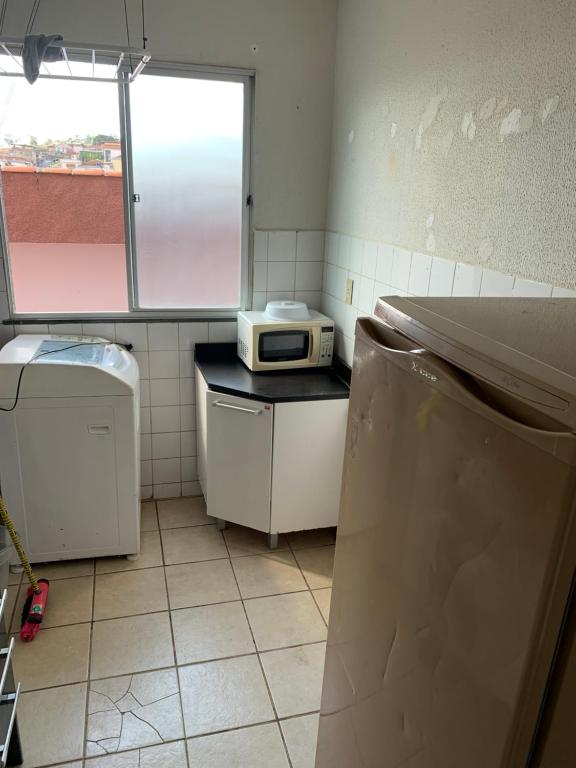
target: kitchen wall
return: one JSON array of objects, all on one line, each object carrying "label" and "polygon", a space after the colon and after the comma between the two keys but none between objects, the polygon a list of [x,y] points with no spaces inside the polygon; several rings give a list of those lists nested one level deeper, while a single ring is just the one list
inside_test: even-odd
[{"label": "kitchen wall", "polygon": [[[573,136],[576,113],[576,48],[572,39],[576,21],[576,5],[566,0],[439,0],[434,4],[421,0],[339,0],[334,119],[327,230],[341,237],[328,236],[324,309],[339,318],[341,346],[350,350],[354,309],[344,306],[345,272],[361,275],[354,302],[368,312],[369,279],[392,287],[387,292],[423,292],[430,263],[454,273],[453,291],[479,292],[534,290],[527,280],[562,289],[576,289],[576,167]],[[381,252],[379,272],[373,272],[374,254]],[[365,275],[360,270],[361,250],[367,253]],[[465,290],[459,277],[467,274]]]}]

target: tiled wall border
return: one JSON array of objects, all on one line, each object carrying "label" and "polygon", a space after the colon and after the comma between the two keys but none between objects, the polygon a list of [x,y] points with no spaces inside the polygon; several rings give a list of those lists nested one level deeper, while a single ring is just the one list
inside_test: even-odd
[{"label": "tiled wall border", "polygon": [[[201,321],[173,322],[168,318],[159,322],[132,320],[128,322],[103,322],[0,325],[0,347],[17,333],[46,333],[84,335],[98,335],[113,341],[132,344],[140,368],[141,380],[141,498],[162,498],[199,494],[196,454],[195,391],[193,358],[195,344],[202,342],[229,342],[237,340],[236,321],[205,322]],[[313,308],[320,308],[323,273],[324,231],[270,231],[254,232],[254,309],[264,309],[267,300],[295,298],[306,302]],[[3,259],[0,259],[0,321],[9,318],[9,308]]]},{"label": "tiled wall border", "polygon": [[[322,292],[322,311],[334,319],[337,328],[336,339],[336,352],[348,365],[352,364],[355,325],[357,317],[371,315],[377,299],[381,295],[424,296],[495,296],[576,297],[576,292],[568,289],[505,274],[497,271],[407,250],[387,244],[363,240],[335,233],[326,232],[324,276]],[[354,279],[352,306],[345,303],[347,278]]]}]

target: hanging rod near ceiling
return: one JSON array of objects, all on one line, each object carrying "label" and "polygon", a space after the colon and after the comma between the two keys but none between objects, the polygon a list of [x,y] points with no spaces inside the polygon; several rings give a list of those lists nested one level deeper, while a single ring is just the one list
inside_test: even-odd
[{"label": "hanging rod near ceiling", "polygon": [[[63,51],[63,59],[67,64],[68,74],[55,74],[51,73],[47,64],[43,64],[44,72],[39,75],[39,79],[74,80],[100,82],[118,82],[123,72],[129,73],[130,82],[134,81],[150,60],[151,56],[146,49],[114,45],[63,41],[58,45]],[[0,76],[17,77],[24,77],[21,55],[24,42],[23,38],[0,36],[0,57],[7,56],[14,62],[16,69],[11,71],[0,65]],[[74,75],[70,64],[75,61],[88,63],[92,65],[92,75]],[[108,77],[95,76],[96,64],[108,64],[114,66],[114,73]]]}]

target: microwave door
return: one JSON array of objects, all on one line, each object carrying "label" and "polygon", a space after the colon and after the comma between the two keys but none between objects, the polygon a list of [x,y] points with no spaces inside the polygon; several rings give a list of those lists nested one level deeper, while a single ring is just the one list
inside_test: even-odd
[{"label": "microwave door", "polygon": [[304,361],[308,360],[311,350],[311,334],[309,330],[294,330],[265,331],[260,333],[258,347],[258,362],[272,364],[276,363]]}]

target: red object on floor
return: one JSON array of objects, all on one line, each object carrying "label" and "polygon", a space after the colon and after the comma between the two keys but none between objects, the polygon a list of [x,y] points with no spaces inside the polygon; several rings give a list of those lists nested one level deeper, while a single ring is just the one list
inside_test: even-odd
[{"label": "red object on floor", "polygon": [[49,582],[45,579],[39,579],[38,584],[41,593],[36,594],[31,586],[28,588],[27,599],[25,606],[26,613],[23,617],[20,633],[21,640],[28,642],[32,641],[38,632],[44,616],[49,588]]}]

